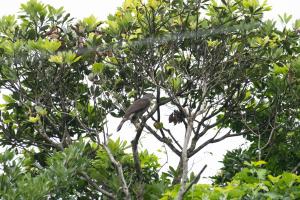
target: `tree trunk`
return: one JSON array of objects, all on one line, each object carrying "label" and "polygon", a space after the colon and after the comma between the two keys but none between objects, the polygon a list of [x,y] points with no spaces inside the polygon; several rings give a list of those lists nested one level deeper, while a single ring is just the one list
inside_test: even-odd
[{"label": "tree trunk", "polygon": [[172,182],[172,185],[175,185],[180,183],[182,176],[182,157],[180,157],[180,160],[177,166],[176,170],[176,174],[177,174],[174,178]]},{"label": "tree trunk", "polygon": [[184,141],[182,152],[181,161],[182,159],[182,176],[180,184],[180,188],[176,199],[178,200],[182,200],[186,189],[186,185],[188,177],[188,162],[187,151],[193,127],[193,118],[191,114],[189,117],[188,115],[188,122],[185,136]]}]

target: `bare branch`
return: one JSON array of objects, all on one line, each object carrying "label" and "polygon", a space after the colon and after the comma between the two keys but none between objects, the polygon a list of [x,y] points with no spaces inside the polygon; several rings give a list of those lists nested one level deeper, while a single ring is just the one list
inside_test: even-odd
[{"label": "bare branch", "polygon": [[163,128],[164,131],[167,131],[170,136],[173,140],[178,146],[182,151],[182,147],[173,135],[169,129]]},{"label": "bare branch", "polygon": [[176,147],[171,143],[169,139],[165,137],[161,137],[157,134],[155,130],[153,130],[150,126],[146,124],[145,127],[152,135],[160,141],[167,145],[175,154],[179,156],[181,155],[180,150],[176,149]]},{"label": "bare branch", "polygon": [[184,195],[189,191],[192,186],[198,182],[201,176],[205,169],[206,169],[207,165],[204,165],[203,167],[198,174],[188,186],[185,190],[183,195]]},{"label": "bare branch", "polygon": [[230,134],[231,131],[229,131],[229,132],[222,136],[222,137],[215,139],[217,136],[217,134],[216,134],[211,138],[207,140],[195,149],[194,150],[190,150],[189,153],[188,157],[192,157],[194,155],[209,144],[218,142],[224,140],[226,138],[238,136],[243,135],[243,133]]}]

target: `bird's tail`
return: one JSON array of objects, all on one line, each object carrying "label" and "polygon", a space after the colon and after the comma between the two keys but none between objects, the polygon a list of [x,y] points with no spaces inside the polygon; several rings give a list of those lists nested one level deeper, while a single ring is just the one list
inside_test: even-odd
[{"label": "bird's tail", "polygon": [[117,128],[117,132],[120,131],[123,125],[126,120],[127,119],[122,119],[122,120],[118,126]]}]

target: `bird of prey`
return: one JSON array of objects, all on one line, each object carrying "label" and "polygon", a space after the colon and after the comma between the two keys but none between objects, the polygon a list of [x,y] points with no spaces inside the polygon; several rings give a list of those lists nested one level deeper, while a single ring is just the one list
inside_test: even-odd
[{"label": "bird of prey", "polygon": [[117,132],[118,131],[122,128],[122,126],[127,120],[131,120],[134,117],[138,117],[142,116],[143,113],[147,111],[151,103],[151,100],[156,98],[155,97],[153,94],[146,94],[141,98],[136,100],[129,106],[125,112],[125,114],[122,120],[117,128]]}]

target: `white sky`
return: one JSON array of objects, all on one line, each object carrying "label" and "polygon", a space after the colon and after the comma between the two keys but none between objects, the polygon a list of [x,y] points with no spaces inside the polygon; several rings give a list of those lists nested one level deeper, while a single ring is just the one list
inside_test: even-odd
[{"label": "white sky", "polygon": [[[58,8],[62,6],[72,15],[70,16],[80,19],[91,15],[91,13],[103,21],[109,13],[113,13],[118,6],[121,6],[123,0],[78,0],[74,1],[68,0],[42,0],[40,1]],[[230,138],[219,143],[211,145],[207,147],[190,161],[190,165],[195,172],[197,173],[204,164],[209,164],[203,176],[210,176],[214,175],[221,165],[218,161],[222,160],[222,156],[229,150],[245,145],[245,141],[240,137],[238,138]],[[299,13],[300,4],[300,0],[268,0],[268,4],[272,6],[273,10],[266,14],[266,18],[268,18],[277,20],[279,14],[287,13],[293,15],[294,19],[300,18],[300,11]],[[0,17],[9,14],[17,14],[21,3],[27,2],[27,0],[0,0],[1,4],[0,11]],[[147,136],[142,139],[142,146],[157,154],[157,149],[162,149],[161,144],[151,137]],[[133,136],[125,133],[132,132],[133,128],[131,124],[127,122],[121,131],[114,136],[130,141]],[[168,163],[175,167],[179,159],[174,155],[168,153]],[[116,127],[116,125],[121,119],[114,119],[109,121],[109,127]],[[167,158],[162,153],[161,155],[162,163],[166,162]],[[200,182],[209,182],[208,179],[202,178]]]}]

